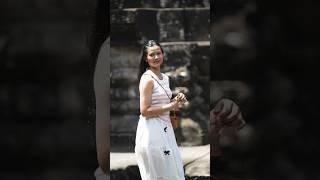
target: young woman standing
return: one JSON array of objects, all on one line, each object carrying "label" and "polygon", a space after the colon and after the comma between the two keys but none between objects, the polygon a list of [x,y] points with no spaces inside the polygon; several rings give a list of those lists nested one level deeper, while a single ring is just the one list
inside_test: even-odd
[{"label": "young woman standing", "polygon": [[184,180],[184,171],[180,153],[176,141],[173,129],[170,120],[169,112],[173,110],[178,110],[180,104],[183,104],[186,100],[184,93],[179,93],[175,98],[171,99],[172,95],[169,85],[169,77],[161,72],[161,68],[164,58],[163,50],[160,44],[153,40],[149,40],[143,47],[141,56],[139,77],[140,81],[139,85],[140,99],[140,116],[138,124],[135,143],[135,152],[142,180]]}]

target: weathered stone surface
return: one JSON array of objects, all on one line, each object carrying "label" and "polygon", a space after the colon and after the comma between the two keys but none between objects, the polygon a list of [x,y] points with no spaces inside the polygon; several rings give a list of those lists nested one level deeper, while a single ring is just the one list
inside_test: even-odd
[{"label": "weathered stone surface", "polygon": [[135,114],[139,112],[139,99],[135,98],[137,99],[133,99],[119,100],[112,100],[110,110],[112,111],[112,115],[121,114]]},{"label": "weathered stone surface", "polygon": [[165,8],[192,7],[210,7],[210,1],[208,0],[195,0],[197,1],[191,0],[133,0],[111,0],[110,4],[112,9],[134,8]]},{"label": "weathered stone surface", "polygon": [[[185,41],[185,40],[192,41],[205,41],[209,40],[210,13],[209,8],[191,8],[185,9],[180,8],[176,9],[136,9],[114,10],[111,19],[111,36],[114,42],[124,43],[127,42],[139,42],[145,39],[154,39],[162,41],[160,42]],[[124,37],[128,37],[131,39],[124,39]]]},{"label": "weathered stone surface", "polygon": [[181,3],[183,7],[210,7],[210,0],[182,0]]},{"label": "weathered stone surface", "polygon": [[[192,64],[196,65],[197,69],[197,73],[198,72],[200,76],[204,76],[208,77],[208,76],[210,73],[210,61],[211,57],[210,52],[210,45],[208,41],[207,44],[199,44],[193,48],[192,52],[193,56],[191,63]],[[208,82],[207,80],[206,84]]]},{"label": "weathered stone surface", "polygon": [[118,114],[120,115],[115,115],[111,117],[111,123],[110,121],[111,127],[111,133],[117,132],[120,133],[135,133],[136,131],[138,121],[139,117],[139,115]]},{"label": "weathered stone surface", "polygon": [[125,88],[118,87],[120,88],[115,87],[111,89],[111,97],[112,101],[114,99],[120,100],[127,99],[135,99],[139,96],[138,87],[137,85],[132,85],[130,86],[129,86]]},{"label": "weathered stone surface", "polygon": [[202,143],[202,130],[199,124],[195,121],[189,118],[183,118],[185,119],[181,119],[181,123],[180,123],[182,130],[183,128],[182,135],[182,136],[184,140],[182,144],[182,145],[187,146],[201,145]]},{"label": "weathered stone surface", "polygon": [[[163,64],[167,65],[178,66],[184,65],[185,66],[190,66],[192,62],[193,64],[199,66],[197,65],[201,65],[205,61],[209,61],[209,56],[210,58],[209,51],[210,46],[209,42],[199,42],[195,41],[193,42],[180,42],[160,43],[163,47],[165,54],[165,58],[167,61]],[[208,65],[206,69],[209,69]],[[198,62],[200,61],[198,60],[203,61],[203,62]],[[205,71],[208,72],[208,70]]]},{"label": "weathered stone surface", "polygon": [[139,34],[139,30],[135,27],[137,27],[136,24],[125,24],[127,25],[119,24],[111,24],[111,29],[110,34],[111,40],[114,44],[118,43],[122,43],[124,44],[126,43],[131,44],[136,42],[141,39],[141,36]]},{"label": "weathered stone surface", "polygon": [[157,14],[157,19],[159,30],[159,39],[161,42],[170,41],[181,41],[185,39],[184,18],[183,20],[184,11],[182,10],[167,10],[163,11],[159,11]]},{"label": "weathered stone surface", "polygon": [[128,45],[129,46],[119,45],[114,45],[111,41],[111,45],[110,58],[111,56],[110,67],[112,69],[117,67],[134,68],[139,68],[140,60],[140,53],[141,47],[136,46],[132,46]]},{"label": "weathered stone surface", "polygon": [[208,41],[210,37],[210,12],[209,10],[197,9],[189,9],[184,11],[184,18],[188,20],[185,21],[185,32],[184,36],[186,41],[193,40],[204,41]]},{"label": "weathered stone surface", "polygon": [[[129,83],[133,83],[137,82],[137,78],[138,70],[137,68],[129,68],[131,67],[125,68],[120,67],[118,68],[115,67],[111,69],[111,74],[112,72],[111,79],[111,84],[116,84],[114,83],[120,84]],[[120,82],[121,81],[123,82]]]},{"label": "weathered stone surface", "polygon": [[142,7],[141,0],[110,0],[110,5],[111,9],[116,9],[131,8],[135,8]]},{"label": "weathered stone surface", "polygon": [[137,18],[137,10],[112,10],[110,14],[111,17],[110,18],[112,23],[115,24],[133,24],[137,21],[136,16]]}]

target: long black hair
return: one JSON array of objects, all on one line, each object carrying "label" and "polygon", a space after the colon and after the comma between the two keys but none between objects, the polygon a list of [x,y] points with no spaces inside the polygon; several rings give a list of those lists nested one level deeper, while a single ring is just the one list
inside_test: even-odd
[{"label": "long black hair", "polygon": [[140,59],[140,63],[138,77],[139,81],[142,75],[146,70],[149,66],[149,65],[146,60],[147,52],[148,52],[147,49],[153,46],[159,46],[162,52],[163,53],[164,53],[161,44],[154,40],[148,40],[142,47],[140,57],[141,57]]}]

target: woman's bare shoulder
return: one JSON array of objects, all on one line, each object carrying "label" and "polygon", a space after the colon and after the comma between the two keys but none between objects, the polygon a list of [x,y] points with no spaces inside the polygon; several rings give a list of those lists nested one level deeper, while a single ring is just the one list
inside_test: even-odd
[{"label": "woman's bare shoulder", "polygon": [[143,74],[141,77],[140,82],[140,86],[139,84],[140,87],[145,86],[153,86],[153,80],[151,76],[147,74]]}]

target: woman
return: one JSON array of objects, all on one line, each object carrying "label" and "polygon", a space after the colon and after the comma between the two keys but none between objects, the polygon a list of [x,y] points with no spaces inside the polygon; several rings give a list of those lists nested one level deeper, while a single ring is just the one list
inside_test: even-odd
[{"label": "woman", "polygon": [[173,110],[178,110],[179,106],[186,101],[185,95],[181,93],[171,100],[172,93],[169,86],[169,77],[160,72],[164,57],[163,50],[160,44],[153,40],[149,40],[142,48],[139,76],[140,81],[139,85],[140,99],[140,118],[138,124],[135,143],[135,152],[142,180],[184,180],[183,166],[179,150],[176,141],[173,129],[170,121],[169,112]]}]

